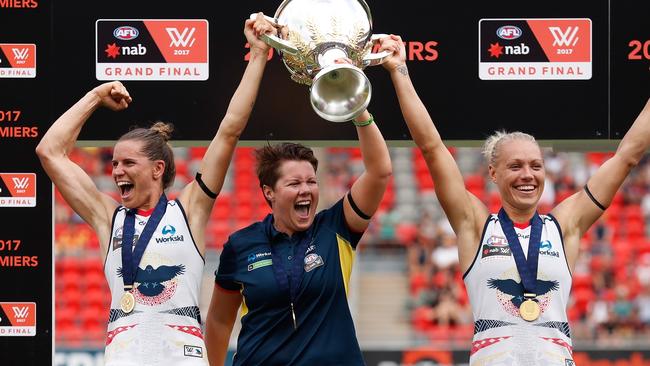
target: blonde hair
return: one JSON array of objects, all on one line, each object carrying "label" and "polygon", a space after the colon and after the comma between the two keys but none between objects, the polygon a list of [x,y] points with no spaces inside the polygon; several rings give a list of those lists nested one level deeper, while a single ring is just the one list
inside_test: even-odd
[{"label": "blonde hair", "polygon": [[528,141],[534,143],[539,147],[539,145],[533,136],[529,134],[518,131],[512,132],[507,132],[504,130],[497,131],[486,139],[483,148],[482,153],[488,163],[488,164],[495,165],[498,157],[498,151],[501,145],[505,142],[516,140]]}]

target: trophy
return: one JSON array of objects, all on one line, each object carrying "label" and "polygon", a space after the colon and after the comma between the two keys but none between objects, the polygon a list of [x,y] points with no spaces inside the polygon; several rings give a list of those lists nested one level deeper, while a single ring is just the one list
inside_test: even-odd
[{"label": "trophy", "polygon": [[[310,101],[314,110],[320,117],[333,122],[342,122],[351,120],[363,112],[370,102],[372,91],[371,84],[362,70],[366,67],[383,63],[393,53],[389,52],[372,53],[372,49],[377,40],[385,35],[373,35],[370,9],[364,0],[284,0],[276,11],[274,18],[265,17],[279,29],[278,36],[264,34],[261,39],[277,50],[295,82],[310,86]],[[349,63],[336,63],[336,59],[347,58]],[[252,14],[250,19],[255,19],[256,14]]]}]

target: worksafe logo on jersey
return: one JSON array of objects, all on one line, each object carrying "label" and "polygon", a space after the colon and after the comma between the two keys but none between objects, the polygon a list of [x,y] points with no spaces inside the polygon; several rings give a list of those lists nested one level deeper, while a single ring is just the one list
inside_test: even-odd
[{"label": "worksafe logo on jersey", "polygon": [[114,20],[101,19],[96,21],[96,79],[101,80],[144,80],[148,81],[161,80],[183,81],[190,80],[208,80],[209,74],[208,21],[203,19],[142,19]]},{"label": "worksafe logo on jersey", "polygon": [[545,240],[540,242],[539,250],[539,254],[542,255],[550,256],[559,258],[559,251],[555,250],[551,250],[553,249],[552,244],[549,240]]},{"label": "worksafe logo on jersey", "polygon": [[260,253],[253,253],[249,254],[247,259],[249,263],[253,262],[261,258],[273,256],[271,252],[262,252]]},{"label": "worksafe logo on jersey", "polygon": [[161,230],[161,234],[164,236],[155,238],[156,242],[159,243],[176,242],[180,242],[184,241],[184,238],[182,234],[180,235],[176,235],[176,230],[174,226],[170,225],[164,225]]},{"label": "worksafe logo on jersey", "polygon": [[0,78],[36,78],[36,44],[10,44],[0,43]]},{"label": "worksafe logo on jersey", "polygon": [[36,304],[33,302],[0,302],[0,336],[36,336]]},{"label": "worksafe logo on jersey", "polygon": [[36,173],[0,173],[0,207],[36,207]]},{"label": "worksafe logo on jersey", "polygon": [[580,18],[578,19],[480,19],[479,24],[479,76],[481,80],[587,80],[592,78],[592,24],[590,19]]}]

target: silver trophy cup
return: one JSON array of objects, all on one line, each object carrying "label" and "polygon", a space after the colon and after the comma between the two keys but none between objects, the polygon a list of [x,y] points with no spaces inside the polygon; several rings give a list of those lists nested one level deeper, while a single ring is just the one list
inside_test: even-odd
[{"label": "silver trophy cup", "polygon": [[[364,0],[284,0],[277,10],[273,18],[266,18],[280,28],[278,36],[264,35],[262,39],[278,51],[293,80],[298,83],[310,86],[310,99],[312,107],[319,116],[329,121],[336,122],[349,121],[363,112],[370,102],[372,91],[371,84],[362,70],[368,66],[381,64],[390,56],[391,52],[372,53],[374,42],[385,35],[372,35],[372,20],[369,7]],[[352,63],[335,63],[340,58],[346,58]],[[256,14],[252,14],[250,19],[255,19]]]}]

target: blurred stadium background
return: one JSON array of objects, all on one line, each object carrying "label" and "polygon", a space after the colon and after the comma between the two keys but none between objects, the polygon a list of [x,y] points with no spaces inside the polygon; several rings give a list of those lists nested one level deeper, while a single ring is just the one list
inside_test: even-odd
[{"label": "blurred stadium background", "polygon": [[[393,178],[380,208],[360,243],[351,287],[350,302],[360,343],[370,365],[392,366],[413,364],[424,365],[461,365],[467,363],[473,330],[473,321],[457,260],[455,237],[436,199],[434,185],[418,149],[392,146]],[[650,365],[650,184],[650,155],[631,174],[603,216],[582,239],[582,252],[573,277],[573,289],[568,311],[578,365]],[[102,266],[97,239],[91,229],[66,204],[59,193],[55,191],[55,366],[101,366],[110,298]],[[270,212],[260,192],[254,170],[253,147],[238,147],[223,189],[216,202],[207,233],[207,249],[201,312],[205,316],[213,288],[213,273],[217,267],[221,249],[229,233],[260,219]],[[556,203],[582,187],[593,170],[609,157],[610,153],[557,152],[545,151],[547,180],[539,211],[545,213]],[[363,167],[358,148],[346,147],[315,148],[319,161],[320,208],[330,205],[342,196]],[[487,177],[487,169],[477,148],[450,148],[463,172],[467,189],[483,200],[494,213],[501,205],[496,189]],[[111,174],[111,148],[76,148],[71,157],[93,177],[99,188],[119,200]],[[168,193],[173,198],[180,187],[192,180],[205,150],[201,147],[175,148],[177,179]],[[238,329],[237,324],[230,342],[234,350]]]}]

